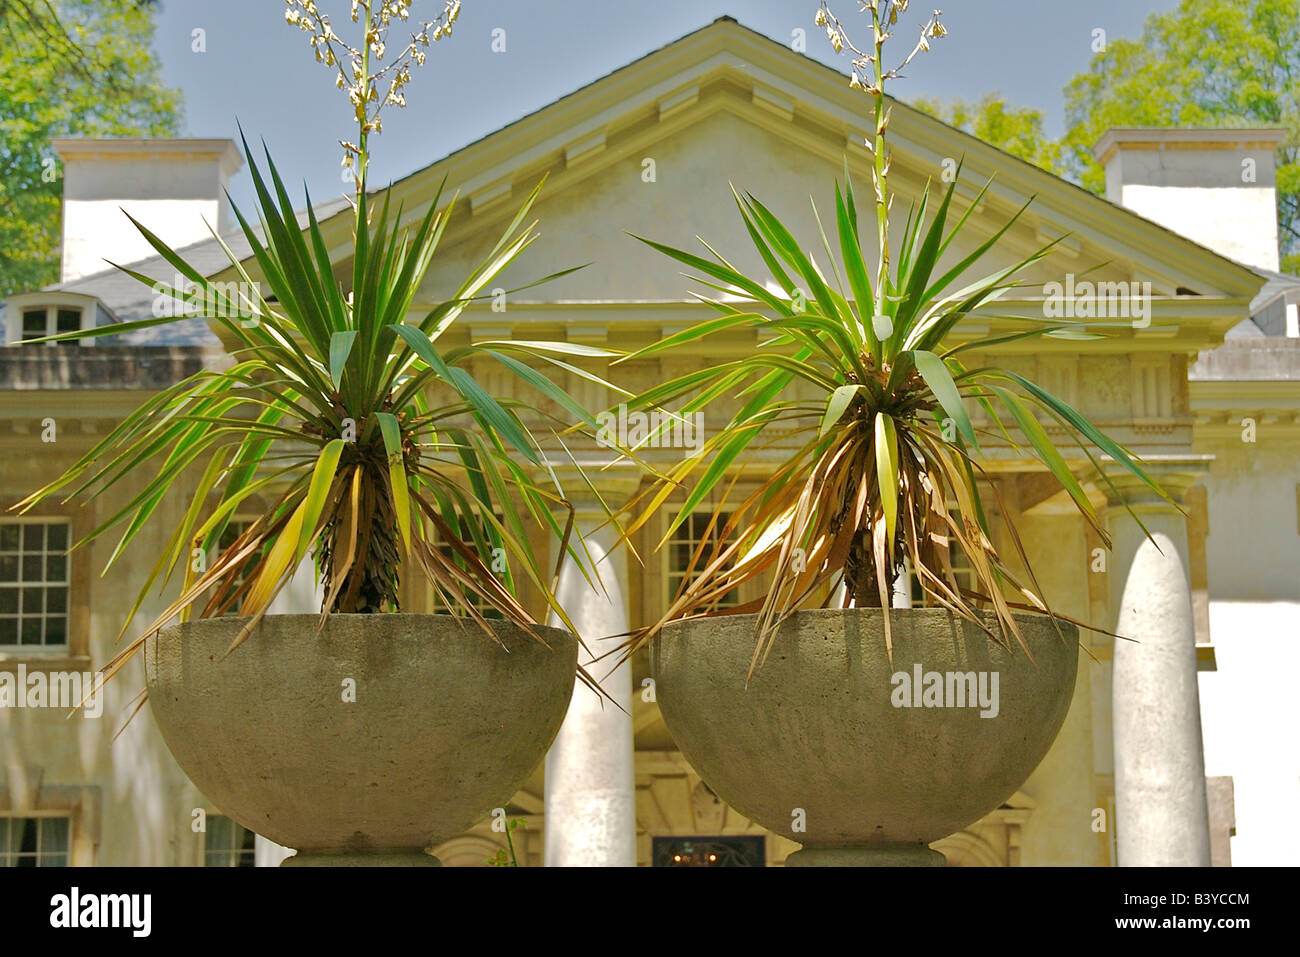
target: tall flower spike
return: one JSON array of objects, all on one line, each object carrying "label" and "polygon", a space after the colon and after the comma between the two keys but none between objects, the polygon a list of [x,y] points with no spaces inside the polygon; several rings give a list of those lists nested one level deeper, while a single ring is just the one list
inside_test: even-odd
[{"label": "tall flower spike", "polygon": [[[458,17],[461,0],[444,0],[442,13],[434,19],[419,23],[419,29],[412,32],[409,41],[394,55],[388,43],[388,27],[394,19],[409,20],[411,4],[405,0],[350,0],[350,14],[353,22],[363,22],[363,34],[357,47],[348,44],[333,28],[329,16],[318,11],[315,0],[286,0],[286,21],[309,34],[315,59],[336,71],[335,85],[346,92],[355,109],[355,117],[362,134],[362,144],[358,154],[363,175],[356,183],[362,188],[365,166],[365,134],[382,130],[380,113],[386,106],[405,107],[406,99],[399,89],[410,82],[411,67],[425,64],[431,33],[434,40],[451,35],[451,25]],[[388,93],[381,96],[379,84],[388,78]],[[371,69],[371,59],[384,66]]]}]

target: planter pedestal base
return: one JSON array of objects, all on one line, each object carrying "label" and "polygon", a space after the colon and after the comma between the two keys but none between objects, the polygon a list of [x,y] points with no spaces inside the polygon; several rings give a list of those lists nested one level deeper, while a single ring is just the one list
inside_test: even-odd
[{"label": "planter pedestal base", "polygon": [[947,866],[946,858],[940,853],[924,845],[900,845],[880,844],[868,846],[836,847],[806,847],[790,855],[785,862],[786,866],[858,867],[863,866]]},{"label": "planter pedestal base", "polygon": [[280,867],[384,867],[441,866],[439,859],[423,851],[394,849],[381,851],[348,851],[300,854],[288,857],[281,863]]}]

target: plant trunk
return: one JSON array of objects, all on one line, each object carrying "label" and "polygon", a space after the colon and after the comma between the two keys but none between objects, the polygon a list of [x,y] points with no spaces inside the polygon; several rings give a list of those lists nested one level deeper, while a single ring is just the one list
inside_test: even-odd
[{"label": "plant trunk", "polygon": [[[844,566],[844,582],[853,606],[858,608],[881,607],[880,591],[877,581],[878,570],[875,563],[870,529],[860,529],[855,536]],[[885,595],[891,599],[898,574],[899,564],[892,562],[886,570]]]},{"label": "plant trunk", "polygon": [[[399,611],[400,558],[396,518],[387,489],[387,475],[375,466],[368,466],[362,480],[355,559],[329,612],[366,614]],[[337,567],[347,556],[350,515],[329,524],[322,535],[321,556],[322,581],[327,596],[333,587]]]}]

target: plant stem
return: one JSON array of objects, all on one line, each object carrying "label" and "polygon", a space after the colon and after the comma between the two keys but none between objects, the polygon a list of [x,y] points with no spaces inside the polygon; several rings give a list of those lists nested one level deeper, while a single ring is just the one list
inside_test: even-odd
[{"label": "plant stem", "polygon": [[356,208],[358,217],[362,215],[362,199],[365,193],[368,169],[368,107],[370,88],[369,62],[371,46],[370,39],[372,20],[370,2],[367,0],[360,5],[364,11],[363,21],[362,74],[359,82],[362,100],[359,107],[358,170],[356,178],[357,198]]},{"label": "plant stem", "polygon": [[876,289],[878,299],[877,314],[885,314],[886,304],[886,287],[889,271],[888,213],[887,174],[888,170],[886,141],[884,136],[885,122],[885,100],[883,91],[884,75],[882,67],[882,51],[885,39],[881,23],[879,4],[874,2],[871,7],[873,26],[874,52],[874,94],[875,108],[874,173],[880,255]]},{"label": "plant stem", "polygon": [[511,836],[511,828],[508,823],[505,829],[505,834],[509,851],[510,858],[510,862],[509,866],[515,867],[519,867]]}]

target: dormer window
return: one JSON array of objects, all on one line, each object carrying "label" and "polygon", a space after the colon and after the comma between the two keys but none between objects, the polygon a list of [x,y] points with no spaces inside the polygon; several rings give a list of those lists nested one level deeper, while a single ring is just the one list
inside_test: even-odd
[{"label": "dormer window", "polygon": [[[116,317],[97,298],[79,293],[72,293],[59,290],[45,290],[35,292],[11,295],[5,305],[5,344],[16,346],[57,335],[93,328],[98,325],[116,322]],[[99,339],[83,338],[69,341],[44,343],[50,347],[75,345],[84,346],[102,344]]]},{"label": "dormer window", "polygon": [[[52,305],[43,307],[32,307],[24,308],[21,313],[21,337],[23,341],[39,339],[58,334],[79,331],[82,327],[83,310],[79,307],[59,306]],[[53,346],[64,346],[73,344],[69,342],[46,344]]]}]

